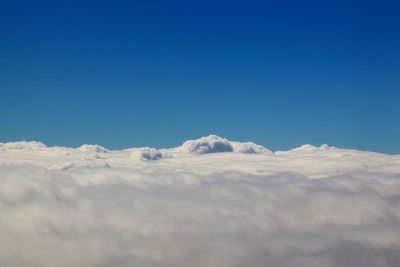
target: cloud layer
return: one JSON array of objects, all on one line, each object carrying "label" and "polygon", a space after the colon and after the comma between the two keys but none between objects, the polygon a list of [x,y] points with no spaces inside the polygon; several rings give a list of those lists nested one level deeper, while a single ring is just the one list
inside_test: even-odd
[{"label": "cloud layer", "polygon": [[[400,157],[324,146],[318,147],[306,146],[295,150],[272,153],[266,149],[258,154],[247,154],[235,149],[242,144],[212,137],[208,145],[193,145],[166,150],[154,150],[143,148],[111,151],[93,146],[80,149],[54,147],[48,148],[37,143],[0,144],[0,266],[222,266],[320,266],[400,266]],[[222,152],[210,143],[220,141],[231,146],[231,152],[202,154],[186,149],[196,147],[203,151]],[[140,157],[146,154],[159,160],[144,160]],[[158,158],[158,153],[171,156]],[[208,143],[203,138],[196,143]]]}]

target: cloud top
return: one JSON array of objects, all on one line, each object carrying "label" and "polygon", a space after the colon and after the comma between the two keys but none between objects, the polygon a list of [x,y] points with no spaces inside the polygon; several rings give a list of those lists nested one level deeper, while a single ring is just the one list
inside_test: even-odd
[{"label": "cloud top", "polygon": [[261,154],[270,153],[272,152],[260,145],[250,142],[238,142],[230,141],[224,138],[220,137],[216,135],[211,135],[193,140],[189,140],[183,143],[182,147],[181,145],[182,150],[195,154],[219,153],[224,152],[233,152],[253,154]]},{"label": "cloud top", "polygon": [[0,149],[3,150],[38,150],[48,148],[42,142],[32,141],[21,141],[17,142],[12,142],[4,143],[0,143]]},{"label": "cloud top", "polygon": [[111,152],[107,149],[103,147],[98,145],[85,144],[76,149],[83,152],[105,153],[107,153]]},{"label": "cloud top", "polygon": [[209,136],[194,140],[189,140],[183,143],[182,147],[191,153],[198,154],[215,153],[226,152],[230,152],[234,151],[232,146],[228,140],[215,135],[209,135]]},{"label": "cloud top", "polygon": [[132,157],[138,157],[140,160],[145,161],[153,161],[161,159],[166,157],[168,156],[164,153],[154,148],[146,147],[144,148],[142,148],[138,151],[136,151],[132,153]]},{"label": "cloud top", "polygon": [[264,147],[264,146],[259,145],[252,142],[242,142],[244,143],[238,142],[232,142],[231,140],[230,144],[231,143],[234,152],[252,154],[271,154],[272,152]]}]

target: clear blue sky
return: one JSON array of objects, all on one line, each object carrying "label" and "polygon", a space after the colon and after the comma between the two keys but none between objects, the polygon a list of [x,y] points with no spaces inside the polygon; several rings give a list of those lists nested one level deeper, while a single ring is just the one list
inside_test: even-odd
[{"label": "clear blue sky", "polygon": [[83,143],[96,143],[113,149],[136,146],[172,147],[189,138],[196,138],[213,133],[235,140],[253,141],[274,150],[288,149],[306,143],[318,145],[325,143],[336,146],[400,154],[400,2],[380,0],[372,1],[87,1],[14,1],[1,0],[0,6],[0,142],[23,140],[39,140],[49,145],[77,146]]}]

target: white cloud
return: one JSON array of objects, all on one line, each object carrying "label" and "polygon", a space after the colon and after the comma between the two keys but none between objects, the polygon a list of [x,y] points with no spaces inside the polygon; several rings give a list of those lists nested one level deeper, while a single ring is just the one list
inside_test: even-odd
[{"label": "white cloud", "polygon": [[144,148],[142,148],[138,151],[132,152],[132,157],[137,157],[141,160],[146,161],[152,161],[161,159],[166,157],[168,156],[164,153],[154,148],[146,147]]},{"label": "white cloud", "polygon": [[233,151],[235,152],[253,154],[268,154],[272,153],[271,151],[267,149],[263,146],[256,144],[252,142],[243,142],[245,143],[237,142],[232,142],[233,141],[230,142],[233,147]]},{"label": "white cloud", "polygon": [[[195,150],[174,149],[162,150],[143,148],[104,153],[90,149],[84,151],[66,148],[9,149],[0,151],[0,266],[195,266],[283,266],[287,267],[310,266],[400,266],[400,157],[345,149],[302,149],[270,154],[261,149],[262,154],[222,153],[209,153],[199,156],[196,151],[221,151],[214,143],[231,144],[233,152],[239,152],[234,142],[215,137],[201,141],[207,145],[184,146]],[[140,158],[144,154],[157,160],[150,164]],[[160,159],[157,153],[173,155],[167,159]],[[102,166],[99,162],[106,162],[109,167]],[[68,168],[59,167],[74,163]]]},{"label": "white cloud", "polygon": [[230,141],[224,138],[214,135],[210,135],[208,136],[193,140],[189,140],[183,143],[179,150],[187,151],[196,154],[216,153],[225,152],[233,152],[253,154],[268,154],[273,152],[260,145],[250,142],[238,142]]},{"label": "white cloud", "polygon": [[47,148],[43,143],[34,141],[29,142],[25,141],[22,141],[18,142],[14,142],[4,143],[0,143],[0,149],[3,150],[35,150]]},{"label": "white cloud", "polygon": [[83,144],[85,145],[80,146],[77,150],[85,152],[105,153],[109,153],[109,150],[101,146],[97,145]]},{"label": "white cloud", "polygon": [[182,148],[183,148],[192,153],[199,154],[212,153],[225,152],[229,152],[233,151],[233,147],[232,146],[228,140],[215,135],[209,135],[209,136],[194,140],[189,140],[183,143]]}]

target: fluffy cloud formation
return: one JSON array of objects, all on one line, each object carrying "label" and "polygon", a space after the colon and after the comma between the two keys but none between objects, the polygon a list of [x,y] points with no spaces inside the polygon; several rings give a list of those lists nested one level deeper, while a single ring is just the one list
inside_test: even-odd
[{"label": "fluffy cloud formation", "polygon": [[267,154],[272,152],[260,145],[250,142],[238,142],[230,141],[224,138],[214,135],[208,135],[210,136],[200,138],[195,140],[189,140],[183,143],[180,148],[181,150],[196,154],[216,153],[227,152],[233,152],[253,154]]},{"label": "fluffy cloud formation", "polygon": [[272,153],[271,151],[267,149],[263,146],[256,144],[252,142],[246,142],[242,143],[238,142],[232,142],[233,141],[230,142],[233,147],[233,151],[235,152],[253,154],[267,154]]},{"label": "fluffy cloud formation", "polygon": [[81,146],[77,149],[77,150],[85,152],[105,153],[109,153],[110,151],[107,149],[103,147],[98,145],[93,145],[85,144]]},{"label": "fluffy cloud formation", "polygon": [[24,141],[20,141],[22,142],[14,142],[4,143],[0,143],[0,149],[3,150],[36,150],[48,148],[43,143],[34,141],[30,142]]},{"label": "fluffy cloud formation", "polygon": [[209,135],[209,136],[194,140],[189,140],[183,143],[182,148],[183,148],[192,153],[197,154],[213,153],[226,152],[230,152],[234,151],[232,146],[228,140],[215,135]]},{"label": "fluffy cloud formation", "polygon": [[143,148],[138,151],[136,151],[132,153],[132,157],[140,157],[138,158],[144,161],[152,161],[161,159],[166,157],[168,156],[164,153],[154,148],[146,147],[144,148]]},{"label": "fluffy cloud formation", "polygon": [[[235,143],[224,139],[213,138],[210,142],[230,143],[233,153],[195,153],[185,149],[189,146],[162,151],[145,148],[111,151],[104,153],[91,149],[87,150],[40,146],[30,149],[0,149],[0,266],[144,266],[217,266],[283,266],[288,267],[319,266],[400,266],[400,155],[395,156],[329,147],[295,150],[272,153],[267,150],[257,154],[237,153]],[[150,163],[138,156],[145,154],[150,158],[159,159],[158,153],[173,155]],[[198,145],[200,151],[219,151],[212,145]]]}]

